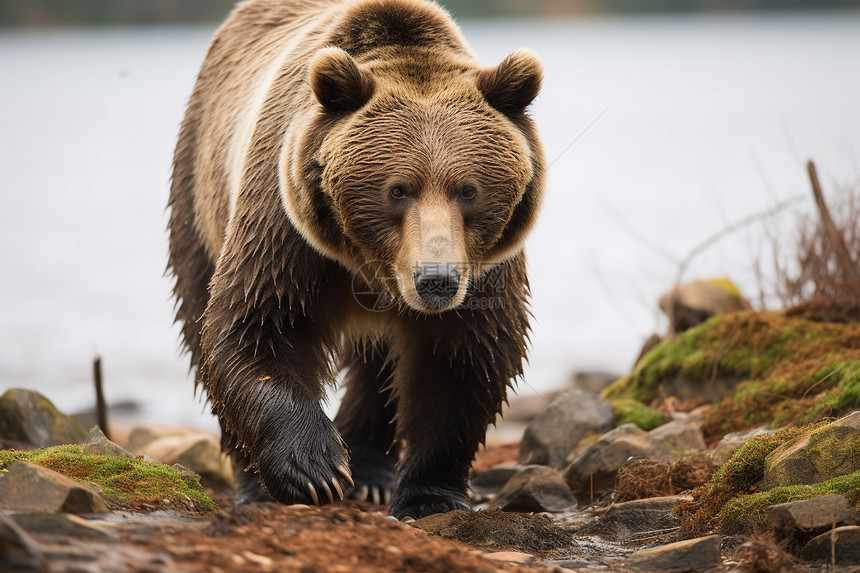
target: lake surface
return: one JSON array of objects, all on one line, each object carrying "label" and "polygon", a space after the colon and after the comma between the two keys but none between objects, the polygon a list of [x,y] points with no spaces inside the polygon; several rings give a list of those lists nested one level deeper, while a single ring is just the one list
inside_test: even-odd
[{"label": "lake surface", "polygon": [[[551,164],[545,208],[528,245],[535,314],[530,365],[519,393],[545,392],[564,382],[574,369],[606,369],[623,372],[630,367],[645,337],[665,327],[656,310],[656,298],[674,283],[679,263],[697,246],[729,225],[793,197],[802,197],[792,211],[811,209],[804,162],[815,158],[826,192],[860,180],[860,12],[821,15],[685,17],[462,23],[468,40],[484,62],[495,63],[520,46],[532,47],[542,57],[546,74],[545,88],[533,108]],[[142,419],[216,427],[194,394],[171,315],[170,281],[162,276],[166,261],[165,211],[172,152],[183,110],[213,28],[158,28],[0,33],[0,340],[0,391],[12,385],[40,389],[69,412],[92,404],[91,359],[103,355],[107,399],[143,402]],[[769,234],[755,224],[715,244],[693,260],[684,278],[731,277],[749,298],[758,298],[759,287],[752,265],[757,257],[769,257]],[[770,232],[789,236],[790,214],[771,221]]]}]

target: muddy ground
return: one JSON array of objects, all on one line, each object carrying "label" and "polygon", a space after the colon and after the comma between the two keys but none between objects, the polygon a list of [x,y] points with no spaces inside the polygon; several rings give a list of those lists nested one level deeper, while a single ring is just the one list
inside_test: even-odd
[{"label": "muddy ground", "polygon": [[[54,573],[169,572],[381,572],[516,572],[561,571],[560,565],[577,570],[614,570],[629,551],[573,536],[574,527],[564,527],[564,519],[515,513],[485,512],[459,515],[449,525],[422,524],[432,535],[419,528],[386,517],[387,507],[366,502],[344,502],[322,507],[261,503],[239,506],[233,505],[231,490],[208,490],[221,510],[208,514],[173,511],[134,512],[118,511],[92,517],[89,523],[107,532],[109,540],[87,536],[31,532],[44,551],[44,560],[31,562],[32,569]],[[482,468],[516,460],[516,444],[481,450],[475,465]],[[580,522],[584,516],[567,517]]]},{"label": "muddy ground", "polygon": [[[497,522],[486,521],[471,525],[471,529],[484,527],[483,531],[472,531],[472,544],[430,535],[416,528],[385,517],[385,507],[345,502],[325,507],[291,506],[269,503],[234,506],[228,496],[215,496],[222,509],[214,515],[199,516],[161,511],[147,514],[123,512],[109,514],[94,522],[115,534],[116,540],[99,540],[63,535],[34,534],[35,538],[47,549],[43,570],[51,572],[154,572],[172,571],[205,572],[375,572],[379,571],[445,573],[454,571],[490,573],[496,571],[559,571],[523,554],[510,556],[497,553],[517,547],[487,544],[486,539],[498,531],[486,531],[487,526],[498,527]],[[566,549],[552,548],[543,556],[576,560],[576,544],[572,543]],[[510,514],[516,520],[529,518],[521,514]],[[507,562],[511,559],[526,559],[527,563]]]}]

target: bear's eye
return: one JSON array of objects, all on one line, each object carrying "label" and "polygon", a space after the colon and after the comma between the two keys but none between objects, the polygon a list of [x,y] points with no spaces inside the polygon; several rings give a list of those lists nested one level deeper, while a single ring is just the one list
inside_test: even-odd
[{"label": "bear's eye", "polygon": [[467,200],[472,199],[477,195],[477,188],[473,185],[467,185],[462,188],[460,193],[460,197]]},{"label": "bear's eye", "polygon": [[405,198],[407,193],[405,187],[402,185],[395,185],[390,188],[390,196],[396,199],[400,199]]}]

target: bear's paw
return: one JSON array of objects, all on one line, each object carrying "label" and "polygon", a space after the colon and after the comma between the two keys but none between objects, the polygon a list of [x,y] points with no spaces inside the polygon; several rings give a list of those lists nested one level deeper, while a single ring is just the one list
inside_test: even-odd
[{"label": "bear's paw", "polygon": [[[344,499],[344,492],[354,485],[349,468],[349,456],[345,446],[334,426],[318,405],[301,414],[291,410],[285,410],[283,423],[277,426],[279,435],[269,434],[263,448],[256,457],[256,468],[260,475],[266,491],[276,500],[286,504],[300,503],[320,505]],[[301,419],[299,425],[294,422]]]}]

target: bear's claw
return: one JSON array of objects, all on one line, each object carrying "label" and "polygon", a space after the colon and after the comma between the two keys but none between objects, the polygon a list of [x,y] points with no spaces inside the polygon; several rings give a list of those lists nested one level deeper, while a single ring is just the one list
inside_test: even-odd
[{"label": "bear's claw", "polygon": [[352,490],[348,495],[348,498],[359,501],[369,501],[377,505],[389,504],[391,499],[391,489],[373,485],[363,484],[361,486]]},{"label": "bear's claw", "polygon": [[340,485],[336,479],[332,477],[332,484],[336,491],[337,491],[339,499],[342,500],[344,499],[344,493]]},{"label": "bear's claw", "polygon": [[329,503],[334,503],[334,498],[331,490],[327,483],[324,482],[321,484],[323,489],[324,490],[329,501]]},{"label": "bear's claw", "polygon": [[[337,468],[340,473],[347,479],[351,487],[356,487],[352,477],[349,469],[345,466],[342,465]],[[343,499],[342,493],[340,498]],[[334,482],[334,478],[333,479]]]},{"label": "bear's claw", "polygon": [[[293,394],[291,407],[274,412],[275,416],[261,424],[269,428],[277,428],[279,436],[273,430],[256,455],[255,464],[265,488],[274,499],[285,504],[303,503],[317,505],[333,503],[351,479],[348,471],[344,472],[349,462],[349,454],[345,444],[332,423],[325,415],[317,403],[310,400],[303,400]],[[295,420],[302,420],[301,426],[296,424]]]}]

